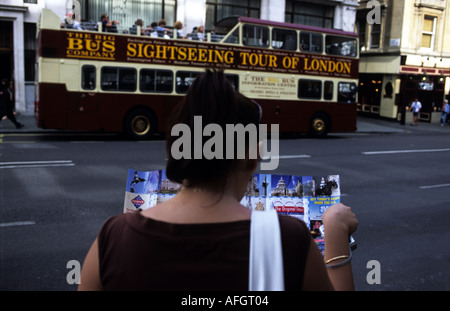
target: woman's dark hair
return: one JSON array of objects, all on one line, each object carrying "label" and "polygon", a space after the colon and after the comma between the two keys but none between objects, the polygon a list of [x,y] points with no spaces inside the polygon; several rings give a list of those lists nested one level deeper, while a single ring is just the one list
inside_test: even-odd
[{"label": "woman's dark hair", "polygon": [[[169,179],[180,184],[184,182],[186,186],[195,187],[200,186],[221,187],[225,184],[227,175],[238,163],[236,155],[237,148],[235,144],[233,159],[226,159],[226,124],[242,124],[245,128],[249,123],[258,126],[260,119],[260,108],[258,104],[236,91],[231,83],[222,71],[208,69],[193,82],[182,102],[174,109],[167,133],[166,146],[168,157],[166,168],[166,174]],[[194,116],[202,116],[202,129],[208,124],[217,124],[222,128],[223,138],[223,159],[206,159],[202,153],[202,159],[194,159],[194,139],[202,139],[202,149],[204,144],[210,137],[194,137]],[[191,159],[174,159],[171,153],[172,144],[180,137],[171,135],[171,128],[177,124],[185,124],[191,129]],[[246,138],[247,149],[249,142]]]}]

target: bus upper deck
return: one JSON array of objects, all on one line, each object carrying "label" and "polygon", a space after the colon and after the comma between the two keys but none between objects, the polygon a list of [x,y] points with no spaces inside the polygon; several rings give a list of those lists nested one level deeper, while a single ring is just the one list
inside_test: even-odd
[{"label": "bus upper deck", "polygon": [[[50,40],[46,42],[47,49],[40,53],[43,57],[70,58],[86,58],[122,61],[151,62],[156,59],[164,59],[169,61],[175,61],[175,65],[197,65],[187,62],[201,62],[201,66],[210,65],[231,65],[230,69],[245,69],[247,65],[251,70],[258,69],[292,73],[320,75],[324,73],[344,77],[357,77],[357,69],[352,60],[358,60],[358,53],[357,34],[330,29],[269,21],[246,17],[233,17],[225,18],[216,25],[214,33],[207,33],[204,41],[176,39],[176,31],[172,32],[177,43],[173,43],[174,38],[169,39],[155,38],[148,36],[142,36],[138,30],[136,35],[82,30],[61,29],[57,16],[53,16],[53,23],[40,23],[40,34],[46,29],[63,30],[51,34],[54,45],[60,46],[61,42],[66,42],[65,49],[56,47],[52,50],[60,53],[51,53]],[[242,50],[237,49],[231,53],[211,51],[230,51],[229,45],[240,46]],[[44,10],[42,20],[49,17],[54,13],[48,10]],[[250,55],[254,51],[264,56]]]}]

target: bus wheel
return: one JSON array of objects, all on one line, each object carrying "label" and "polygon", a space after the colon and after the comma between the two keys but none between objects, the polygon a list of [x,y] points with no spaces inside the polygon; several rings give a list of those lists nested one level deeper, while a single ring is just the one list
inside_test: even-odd
[{"label": "bus wheel", "polygon": [[151,111],[144,109],[136,109],[127,114],[124,121],[124,130],[127,135],[131,138],[137,140],[143,140],[148,139],[152,137],[156,130],[156,119]]},{"label": "bus wheel", "polygon": [[311,118],[310,125],[310,129],[309,134],[314,137],[322,137],[326,136],[330,128],[330,124],[329,119],[326,115],[320,113],[315,115]]}]

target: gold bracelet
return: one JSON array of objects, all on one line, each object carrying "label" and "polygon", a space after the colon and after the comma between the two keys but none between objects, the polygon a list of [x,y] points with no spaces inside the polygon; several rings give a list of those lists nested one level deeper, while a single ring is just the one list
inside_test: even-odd
[{"label": "gold bracelet", "polygon": [[341,259],[345,259],[351,257],[348,255],[343,255],[335,257],[334,257],[330,259],[325,262],[326,265],[334,261]]}]

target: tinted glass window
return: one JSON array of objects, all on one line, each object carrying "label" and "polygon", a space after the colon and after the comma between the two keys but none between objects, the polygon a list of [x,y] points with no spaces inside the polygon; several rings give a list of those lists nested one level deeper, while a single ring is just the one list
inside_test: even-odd
[{"label": "tinted glass window", "polygon": [[132,92],[136,90],[136,70],[132,68],[110,67],[103,67],[101,70],[101,86],[102,90],[119,91],[127,91]]},{"label": "tinted glass window", "polygon": [[248,25],[244,25],[243,30],[243,44],[247,46],[264,47],[268,47],[269,45],[269,30],[267,27],[261,26]]},{"label": "tinted glass window", "polygon": [[140,72],[140,92],[163,92],[168,93],[172,92],[173,86],[173,75],[172,71],[164,70],[160,70],[142,69]]},{"label": "tinted glass window", "polygon": [[239,43],[239,28],[237,28],[232,34],[228,36],[228,38],[223,42],[226,43],[230,43],[235,44]]},{"label": "tinted glass window", "polygon": [[314,53],[322,53],[323,51],[323,38],[321,34],[312,33],[308,32],[301,32],[300,35],[300,47],[301,51],[309,52]]},{"label": "tinted glass window", "polygon": [[327,54],[344,56],[355,57],[357,56],[357,40],[355,39],[344,37],[328,35],[326,37],[326,52]]},{"label": "tinted glass window", "polygon": [[324,99],[327,100],[332,100],[333,98],[333,91],[334,83],[330,81],[325,81],[324,86]]},{"label": "tinted glass window", "polygon": [[190,86],[194,81],[202,72],[194,72],[180,71],[176,73],[176,92],[182,94],[186,93]]},{"label": "tinted glass window", "polygon": [[86,65],[82,67],[82,89],[88,90],[92,90],[95,89],[96,85],[96,71],[94,66]]},{"label": "tinted glass window", "polygon": [[340,82],[338,85],[338,102],[343,103],[356,103],[356,100],[357,88],[355,83],[347,82]]},{"label": "tinted glass window", "polygon": [[299,98],[306,99],[321,99],[322,95],[322,84],[320,80],[314,80],[300,79],[299,81],[298,90],[298,94]]},{"label": "tinted glass window", "polygon": [[281,29],[274,28],[273,30],[272,28],[272,47],[275,49],[290,50],[294,50],[294,52],[297,48],[297,32],[293,30]]}]

